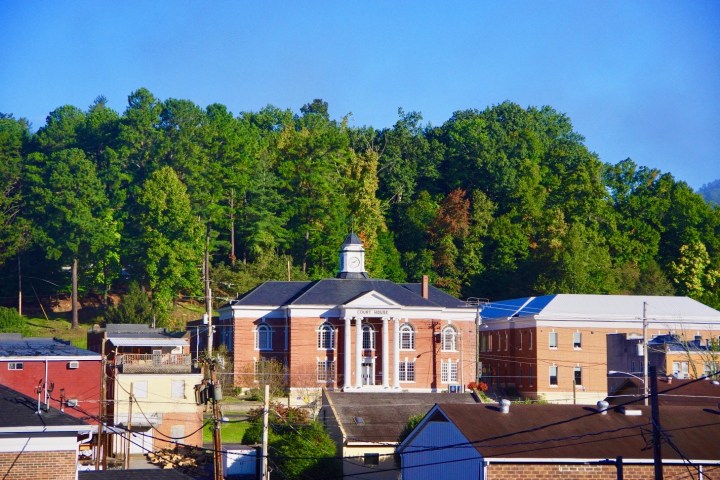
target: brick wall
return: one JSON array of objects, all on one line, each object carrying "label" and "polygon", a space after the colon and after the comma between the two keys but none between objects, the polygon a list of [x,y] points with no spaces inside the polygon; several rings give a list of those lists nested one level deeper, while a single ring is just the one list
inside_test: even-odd
[{"label": "brick wall", "polygon": [[178,443],[188,445],[202,447],[203,443],[202,436],[202,431],[203,419],[201,413],[182,413],[175,412],[163,414],[163,419],[162,424],[156,426],[160,433],[156,432],[151,432],[154,437],[154,449],[166,448],[175,445],[167,437],[171,436],[171,430],[173,426],[184,426],[184,435],[192,435],[186,438],[178,440]]},{"label": "brick wall", "polygon": [[74,451],[54,451],[49,452],[30,452],[0,453],[0,477],[4,480],[35,480],[42,479],[65,480],[75,480],[77,475],[77,457]]},{"label": "brick wall", "polygon": [[[352,321],[350,352],[345,352],[345,324],[343,319],[326,319],[314,317],[293,317],[289,323],[288,334],[289,353],[285,351],[285,319],[269,319],[265,323],[273,328],[272,350],[264,351],[256,350],[254,330],[261,321],[249,318],[235,319],[234,348],[233,356],[235,372],[235,385],[252,386],[251,375],[254,361],[264,358],[287,361],[290,371],[290,387],[317,387],[340,388],[344,385],[345,360],[349,358],[352,385],[356,384],[356,320]],[[415,332],[415,349],[399,351],[399,361],[415,361],[415,382],[402,382],[401,389],[446,390],[449,384],[440,382],[442,362],[454,362],[459,366],[457,384],[466,384],[475,379],[475,331],[474,322],[457,322],[451,323],[458,333],[456,351],[442,351],[440,332],[449,322],[432,319],[408,320]],[[366,318],[363,323],[369,323],[375,331],[374,349],[363,351],[362,357],[374,359],[375,367],[374,385],[382,385],[383,373],[387,376],[388,384],[393,385],[393,352],[394,330],[393,320],[388,321],[388,352],[383,351],[382,318]],[[334,348],[329,350],[317,349],[317,328],[326,321],[334,328]],[[327,383],[317,382],[317,361],[335,361],[335,377]],[[388,372],[383,372],[383,355],[388,355]]]},{"label": "brick wall", "polygon": [[[571,480],[617,480],[617,470],[615,465],[592,465],[524,464],[520,466],[516,464],[491,464],[488,468],[487,480],[555,480],[559,478]],[[628,480],[652,480],[654,476],[654,467],[651,463],[647,465],[623,465],[623,479]],[[664,477],[676,480],[692,480],[697,477],[697,470],[679,465],[663,466]]]}]

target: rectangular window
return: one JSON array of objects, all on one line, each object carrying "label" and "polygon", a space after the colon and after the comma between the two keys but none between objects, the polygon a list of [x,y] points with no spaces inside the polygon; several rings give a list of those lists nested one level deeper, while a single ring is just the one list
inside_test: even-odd
[{"label": "rectangular window", "polygon": [[365,453],[364,456],[364,465],[375,466],[379,465],[379,454],[377,453]]},{"label": "rectangular window", "polygon": [[557,332],[550,332],[549,335],[549,347],[552,348],[557,348],[558,344]]},{"label": "rectangular window", "polygon": [[486,352],[487,350],[487,338],[485,335],[481,335],[480,340],[481,340],[480,349],[481,352]]},{"label": "rectangular window", "polygon": [[132,386],[134,398],[147,398],[148,394],[148,381],[140,381],[138,382],[133,382]]},{"label": "rectangular window", "polygon": [[549,367],[549,382],[551,386],[557,386],[558,384],[558,367],[553,365]]},{"label": "rectangular window", "polygon": [[581,332],[574,332],[573,335],[573,348],[576,349],[581,349],[582,345],[582,341],[581,340],[582,336]]},{"label": "rectangular window", "polygon": [[519,333],[518,350],[521,351],[523,347],[523,332],[521,331],[517,332]]},{"label": "rectangular window", "polygon": [[457,362],[442,362],[441,367],[441,383],[457,383],[458,379],[458,375]]},{"label": "rectangular window", "polygon": [[327,383],[333,381],[335,376],[335,361],[317,361],[317,381]]},{"label": "rectangular window", "polygon": [[575,385],[580,387],[583,383],[582,382],[582,368],[580,367],[575,367],[574,370],[574,377]]},{"label": "rectangular window", "polygon": [[176,399],[185,399],[185,380],[171,380],[171,398]]},{"label": "rectangular window", "polygon": [[718,362],[706,362],[704,365],[704,370],[703,374],[704,376],[708,376],[716,374],[719,370],[718,371],[719,366]]},{"label": "rectangular window", "polygon": [[415,363],[408,361],[403,361],[399,363],[399,382],[415,382]]},{"label": "rectangular window", "polygon": [[24,366],[23,362],[9,362],[8,365],[8,370],[23,370]]},{"label": "rectangular window", "polygon": [[677,378],[684,379],[688,378],[688,362],[673,362],[673,375]]}]

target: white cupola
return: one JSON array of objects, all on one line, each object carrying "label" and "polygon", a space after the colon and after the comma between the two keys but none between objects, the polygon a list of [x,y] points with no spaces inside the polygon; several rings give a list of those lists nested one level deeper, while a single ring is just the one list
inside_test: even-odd
[{"label": "white cupola", "polygon": [[365,270],[364,262],[365,258],[365,251],[361,241],[357,235],[350,233],[346,238],[342,246],[340,253],[340,271],[337,278],[350,279],[358,279],[369,278]]}]

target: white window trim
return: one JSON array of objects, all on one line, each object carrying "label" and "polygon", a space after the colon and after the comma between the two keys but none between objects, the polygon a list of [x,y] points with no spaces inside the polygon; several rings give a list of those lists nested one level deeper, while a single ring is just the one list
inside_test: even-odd
[{"label": "white window trim", "polygon": [[[457,352],[457,342],[458,332],[453,326],[447,325],[442,329],[441,334],[441,351],[446,352]],[[451,348],[446,348],[448,346]]]},{"label": "white window trim", "polygon": [[[449,360],[447,361],[441,360],[441,383],[446,384],[457,384],[459,379],[458,365],[458,361]],[[451,367],[452,364],[455,367]]]},{"label": "white window trim", "polygon": [[[316,331],[317,335],[317,349],[320,350],[326,351],[335,349],[335,330],[329,322],[325,322],[319,326]],[[329,338],[329,347],[321,346],[325,343],[322,336],[323,332],[328,332]]]},{"label": "white window trim", "polygon": [[[267,324],[263,322],[256,327],[255,332],[255,350],[264,351],[272,351],[272,328]],[[261,346],[261,331],[266,341],[266,347]]]},{"label": "white window trim", "polygon": [[[317,383],[326,384],[333,383],[335,378],[335,373],[336,369],[334,360],[317,360],[316,365],[316,377]],[[323,378],[325,379],[321,379],[321,373]]]},{"label": "white window trim", "polygon": [[[548,372],[549,377],[548,375],[549,387],[552,388],[558,388],[559,382],[559,369],[557,365],[550,365]],[[556,382],[554,385],[552,382],[552,376],[553,378],[552,371],[554,368],[555,370],[555,378]]]},{"label": "white window trim", "polygon": [[[582,350],[582,332],[576,331],[577,332],[573,332],[573,349],[576,350]],[[576,338],[578,338],[579,342],[576,342]]]},{"label": "white window trim", "polygon": [[[414,351],[416,342],[415,341],[415,329],[409,324],[406,323],[400,326],[399,333],[399,350],[404,351]],[[403,344],[403,339],[405,335],[409,335],[410,344],[410,348],[404,347]]]},{"label": "white window trim", "polygon": [[[367,323],[362,326],[362,334],[363,350],[372,350],[376,349],[375,337],[376,337],[374,328],[371,324]],[[369,346],[367,348],[366,345],[365,338],[366,334],[369,335],[369,343],[368,341]]]},{"label": "white window trim", "polygon": [[[405,359],[400,361],[399,382],[402,383],[415,383],[415,360],[411,361],[410,362],[407,357]],[[408,378],[408,366],[412,366],[412,378],[410,381]],[[403,365],[405,369],[403,373]]]},{"label": "white window trim", "polygon": [[[557,349],[558,347],[559,341],[558,336],[558,332],[554,331],[550,331],[548,335],[548,345],[550,349]],[[554,341],[555,345],[552,345],[553,342],[551,340],[554,336]]]}]

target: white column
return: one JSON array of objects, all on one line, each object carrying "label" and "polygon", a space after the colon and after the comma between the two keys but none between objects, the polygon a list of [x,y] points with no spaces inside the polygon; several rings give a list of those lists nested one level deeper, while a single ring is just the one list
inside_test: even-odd
[{"label": "white column", "polygon": [[382,317],[382,356],[383,354],[382,363],[382,384],[384,388],[389,388],[389,354],[390,356],[389,347],[389,321],[388,317]]},{"label": "white column", "polygon": [[399,366],[400,356],[400,324],[398,318],[393,318],[394,329],[393,348],[393,381],[392,386],[397,389],[400,388],[399,377],[400,370]]},{"label": "white column", "polygon": [[362,371],[363,341],[362,323],[363,317],[356,317],[356,360],[355,358],[356,366],[356,388],[360,388],[362,385]]},{"label": "white column", "polygon": [[344,354],[343,358],[344,362],[344,380],[343,389],[348,391],[351,387],[351,317],[347,316],[344,319]]}]

